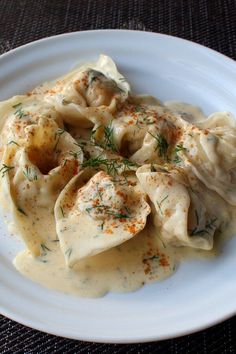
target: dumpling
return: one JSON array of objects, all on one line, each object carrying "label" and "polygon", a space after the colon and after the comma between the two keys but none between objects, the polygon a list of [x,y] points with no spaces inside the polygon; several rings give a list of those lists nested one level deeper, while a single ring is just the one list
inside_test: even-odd
[{"label": "dumpling", "polygon": [[74,126],[86,128],[91,127],[96,123],[110,120],[113,118],[112,114],[116,111],[117,105],[122,103],[128,98],[130,87],[121,74],[117,70],[115,63],[107,56],[101,55],[98,60],[81,66],[76,70],[58,80],[55,85],[51,84],[43,88],[46,94],[44,99],[54,106],[56,110],[63,115],[65,122]]},{"label": "dumpling", "polygon": [[58,195],[70,179],[78,173],[83,160],[83,154],[81,149],[70,135],[66,132],[58,127],[54,121],[47,118],[40,118],[37,124],[30,125],[25,128],[25,138],[22,145],[18,144],[11,144],[6,146],[3,156],[1,172],[2,174],[2,191],[3,195],[9,195],[8,199],[8,203],[14,215],[14,222],[29,250],[36,256],[40,254],[43,250],[44,241],[48,240],[47,225],[53,230],[55,230],[54,212],[54,205]]},{"label": "dumpling", "polygon": [[[131,97],[128,102],[117,111],[113,120],[107,122],[106,127],[111,132],[115,148],[124,156],[130,157],[142,147],[144,138],[148,135],[148,132],[157,129],[162,125],[162,121],[164,121],[168,118],[168,114],[163,106],[160,105],[154,106],[154,99],[150,96],[145,97],[140,97],[138,101]],[[93,130],[100,132],[104,129],[102,125],[96,125]],[[94,136],[98,141],[101,137],[101,134],[95,134]]]},{"label": "dumpling", "polygon": [[40,118],[46,118],[55,121],[59,128],[63,128],[63,123],[60,115],[52,109],[52,107],[45,103],[40,99],[36,97],[32,96],[16,96],[6,101],[0,102],[0,114],[1,118],[0,122],[1,138],[1,145],[4,146],[8,144],[19,144],[22,139],[25,139],[26,135],[25,131],[29,126],[37,124]]},{"label": "dumpling", "polygon": [[[181,158],[186,166],[192,169],[193,173],[210,189],[215,191],[230,204],[236,205],[236,127],[226,125],[224,126],[216,126],[215,128],[207,129],[201,129],[195,126],[190,126],[184,133],[182,137],[182,144],[184,147],[180,154]],[[208,120],[208,124],[211,125],[211,119],[215,120],[213,117]]]},{"label": "dumpling", "polygon": [[85,257],[89,257],[107,250],[128,240],[133,237],[145,227],[147,217],[150,212],[150,208],[146,200],[146,196],[140,188],[136,184],[131,185],[127,183],[126,179],[121,178],[115,180],[109,175],[102,170],[94,175],[94,171],[90,169],[85,169],[77,176],[72,179],[61,193],[57,200],[55,207],[56,227],[62,251],[65,257],[65,261],[69,266],[73,266],[77,262]]},{"label": "dumpling", "polygon": [[168,120],[164,118],[159,119],[158,123],[154,125],[150,126],[149,130],[146,133],[143,142],[142,147],[135,153],[130,157],[130,160],[139,164],[154,163],[164,163],[169,161],[169,157],[171,150],[171,144],[176,140],[176,136],[179,130]]},{"label": "dumpling", "polygon": [[208,116],[208,118],[206,119],[201,120],[197,125],[201,128],[204,129],[215,129],[219,127],[220,128],[235,128],[236,126],[236,122],[233,116],[230,112],[217,112]]},{"label": "dumpling", "polygon": [[[162,166],[158,165],[144,165],[138,169],[136,173],[143,190],[147,193],[153,204],[155,217],[154,222],[163,241],[179,246],[186,246],[208,250],[213,248],[213,237],[216,231],[225,219],[227,221],[227,215],[225,202],[213,192],[206,189],[191,173],[187,174],[182,168],[175,168],[169,165]],[[214,205],[214,210],[211,206]]]}]

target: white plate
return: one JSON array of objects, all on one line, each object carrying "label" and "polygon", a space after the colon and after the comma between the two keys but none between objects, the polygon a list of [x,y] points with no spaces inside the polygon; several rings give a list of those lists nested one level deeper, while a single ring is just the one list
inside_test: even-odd
[{"label": "white plate", "polygon": [[[15,254],[22,246],[15,238],[7,234],[3,221],[1,221],[0,240],[0,306],[3,314],[21,323],[40,330],[58,335],[83,340],[105,342],[137,342],[166,339],[190,333],[210,326],[235,314],[236,308],[236,238],[226,243],[221,255],[213,260],[193,260],[182,264],[172,277],[164,281],[147,286],[133,293],[125,294],[110,294],[100,299],[81,299],[46,289],[21,276],[12,265],[12,260]],[[15,94],[22,93],[42,82],[56,77],[68,71],[75,63],[96,58],[101,53],[109,55],[116,61],[121,72],[125,74],[136,92],[150,93],[164,100],[176,99],[201,106],[207,114],[220,110],[228,110],[236,115],[236,63],[224,56],[199,45],[177,38],[164,35],[133,31],[105,30],[107,31],[92,31],[67,34],[49,38],[32,43],[12,51],[0,57],[0,99],[5,99]]]}]

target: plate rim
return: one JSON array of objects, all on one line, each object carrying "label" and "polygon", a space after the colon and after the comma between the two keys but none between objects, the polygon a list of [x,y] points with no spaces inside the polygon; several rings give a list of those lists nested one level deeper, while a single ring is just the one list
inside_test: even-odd
[{"label": "plate rim", "polygon": [[41,38],[24,44],[20,46],[14,48],[0,55],[1,59],[6,57],[14,52],[16,52],[31,46],[31,45],[44,42],[55,39],[60,37],[64,37],[74,35],[82,35],[92,33],[90,34],[97,33],[106,33],[110,32],[116,33],[114,32],[126,33],[124,32],[132,33],[136,33],[148,35],[161,37],[165,38],[174,38],[174,39],[182,42],[186,42],[186,44],[198,47],[200,47],[202,50],[211,51],[213,55],[217,55],[219,59],[228,60],[231,64],[236,65],[236,60],[233,59],[224,54],[219,52],[216,50],[199,43],[184,38],[163,33],[148,31],[137,30],[125,29],[111,29],[101,29],[89,30],[75,31],[67,32]]},{"label": "plate rim", "polygon": [[[5,311],[0,302],[1,312],[4,316],[28,327],[34,329],[53,335],[68,338],[91,342],[104,343],[135,343],[159,341],[184,336],[209,328],[230,318],[236,314],[236,309],[225,314],[212,321],[205,323],[202,325],[191,325],[191,329],[187,330],[186,329],[176,330],[175,334],[158,337],[158,333],[154,336],[145,335],[142,337],[126,339],[117,339],[116,337],[102,338],[102,336],[97,337],[89,335],[87,337],[83,335],[81,336],[78,334],[75,338],[74,334],[70,335],[63,333],[56,334],[50,329],[50,325],[46,324],[46,329],[44,328],[45,324],[39,325],[32,319],[28,321],[18,314],[9,311]],[[124,29],[100,29],[96,30],[74,31],[45,37],[25,44],[10,50],[0,55],[0,60],[34,45],[38,43],[42,43],[54,40],[58,38],[63,38],[71,36],[76,36],[94,34],[102,35],[106,33],[127,33],[144,34],[149,36],[174,39],[182,43],[184,42],[189,46],[193,46],[211,54],[219,59],[220,63],[225,65],[225,61],[231,65],[236,66],[236,61],[233,59],[215,50],[190,40],[179,37],[166,34],[149,31],[132,30]]]}]

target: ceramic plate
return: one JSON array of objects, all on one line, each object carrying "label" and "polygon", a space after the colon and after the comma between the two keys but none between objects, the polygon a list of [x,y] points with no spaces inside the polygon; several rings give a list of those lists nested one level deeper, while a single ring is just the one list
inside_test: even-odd
[{"label": "ceramic plate", "polygon": [[[0,242],[0,307],[3,314],[25,325],[50,333],[71,338],[90,341],[122,343],[158,340],[179,336],[206,328],[235,314],[236,310],[236,237],[226,243],[218,258],[205,260],[192,260],[181,264],[175,274],[168,279],[161,282],[146,286],[136,292],[123,294],[109,294],[102,298],[94,299],[78,298],[47,289],[21,276],[13,267],[12,260],[17,251],[23,247],[20,241],[8,233],[3,221],[1,219]],[[77,63],[97,58],[101,52],[112,57],[118,65],[119,70],[126,76],[135,92],[152,94],[163,100],[179,100],[201,106],[206,114],[227,109],[236,115],[236,63],[225,56],[199,45],[177,38],[164,35],[134,31],[104,30],[65,34],[37,41],[11,51],[0,57],[0,100],[5,99],[13,95],[23,93],[43,82],[57,77],[68,71]]]}]

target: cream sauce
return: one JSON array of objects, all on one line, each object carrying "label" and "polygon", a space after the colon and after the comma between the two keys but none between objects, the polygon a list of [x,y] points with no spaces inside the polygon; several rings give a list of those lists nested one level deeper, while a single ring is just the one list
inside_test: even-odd
[{"label": "cream sauce", "polygon": [[[218,252],[224,241],[231,236],[236,229],[235,214],[235,208],[232,207],[232,221],[224,232],[215,236],[217,241],[212,251],[206,251],[185,247],[172,247],[163,243],[158,236],[149,218],[148,224],[146,228],[132,239],[120,245],[102,253],[85,259],[80,261],[71,269],[66,266],[64,257],[61,251],[54,225],[51,221],[51,216],[46,221],[44,213],[43,217],[44,225],[47,225],[47,235],[45,235],[45,246],[43,255],[40,257],[34,257],[27,249],[17,255],[14,261],[15,267],[24,275],[34,281],[52,289],[84,297],[96,297],[101,296],[110,291],[115,292],[128,292],[136,290],[144,285],[158,281],[170,276],[176,269],[179,263],[191,258],[201,258],[217,256]],[[204,119],[204,115],[199,108],[179,102],[166,103],[166,106],[183,115],[185,119],[191,122],[197,122]],[[79,137],[87,138],[88,134],[87,130],[79,130]],[[42,230],[43,226],[39,223],[39,229]],[[71,131],[72,135],[76,135],[76,128],[75,132]]]},{"label": "cream sauce", "polygon": [[76,266],[72,268],[67,267],[54,230],[52,229],[48,232],[51,236],[45,244],[47,248],[43,256],[34,258],[27,249],[17,255],[14,261],[15,267],[25,276],[42,285],[55,290],[84,297],[95,297],[102,296],[109,291],[114,292],[128,292],[136,290],[145,284],[149,284],[167,278],[177,269],[180,262],[195,258],[211,258],[218,255],[224,242],[232,236],[236,229],[236,210],[232,207],[232,220],[225,230],[215,235],[215,241],[214,248],[210,251],[206,251],[185,247],[172,247],[164,244],[159,238],[149,219],[148,227],[132,239],[120,245],[102,253],[78,262]]},{"label": "cream sauce", "polygon": [[47,249],[45,255],[38,258],[33,257],[29,251],[22,251],[15,259],[14,264],[20,272],[34,281],[53,289],[82,296],[88,297],[103,296],[107,291],[120,292],[126,292],[135,290],[147,283],[151,283],[169,276],[175,269],[175,260],[173,256],[174,249],[168,248],[164,248],[160,240],[150,224],[146,229],[130,240],[122,244],[100,254],[80,261],[72,268],[68,268],[66,265],[58,243],[51,239],[46,243]]}]

